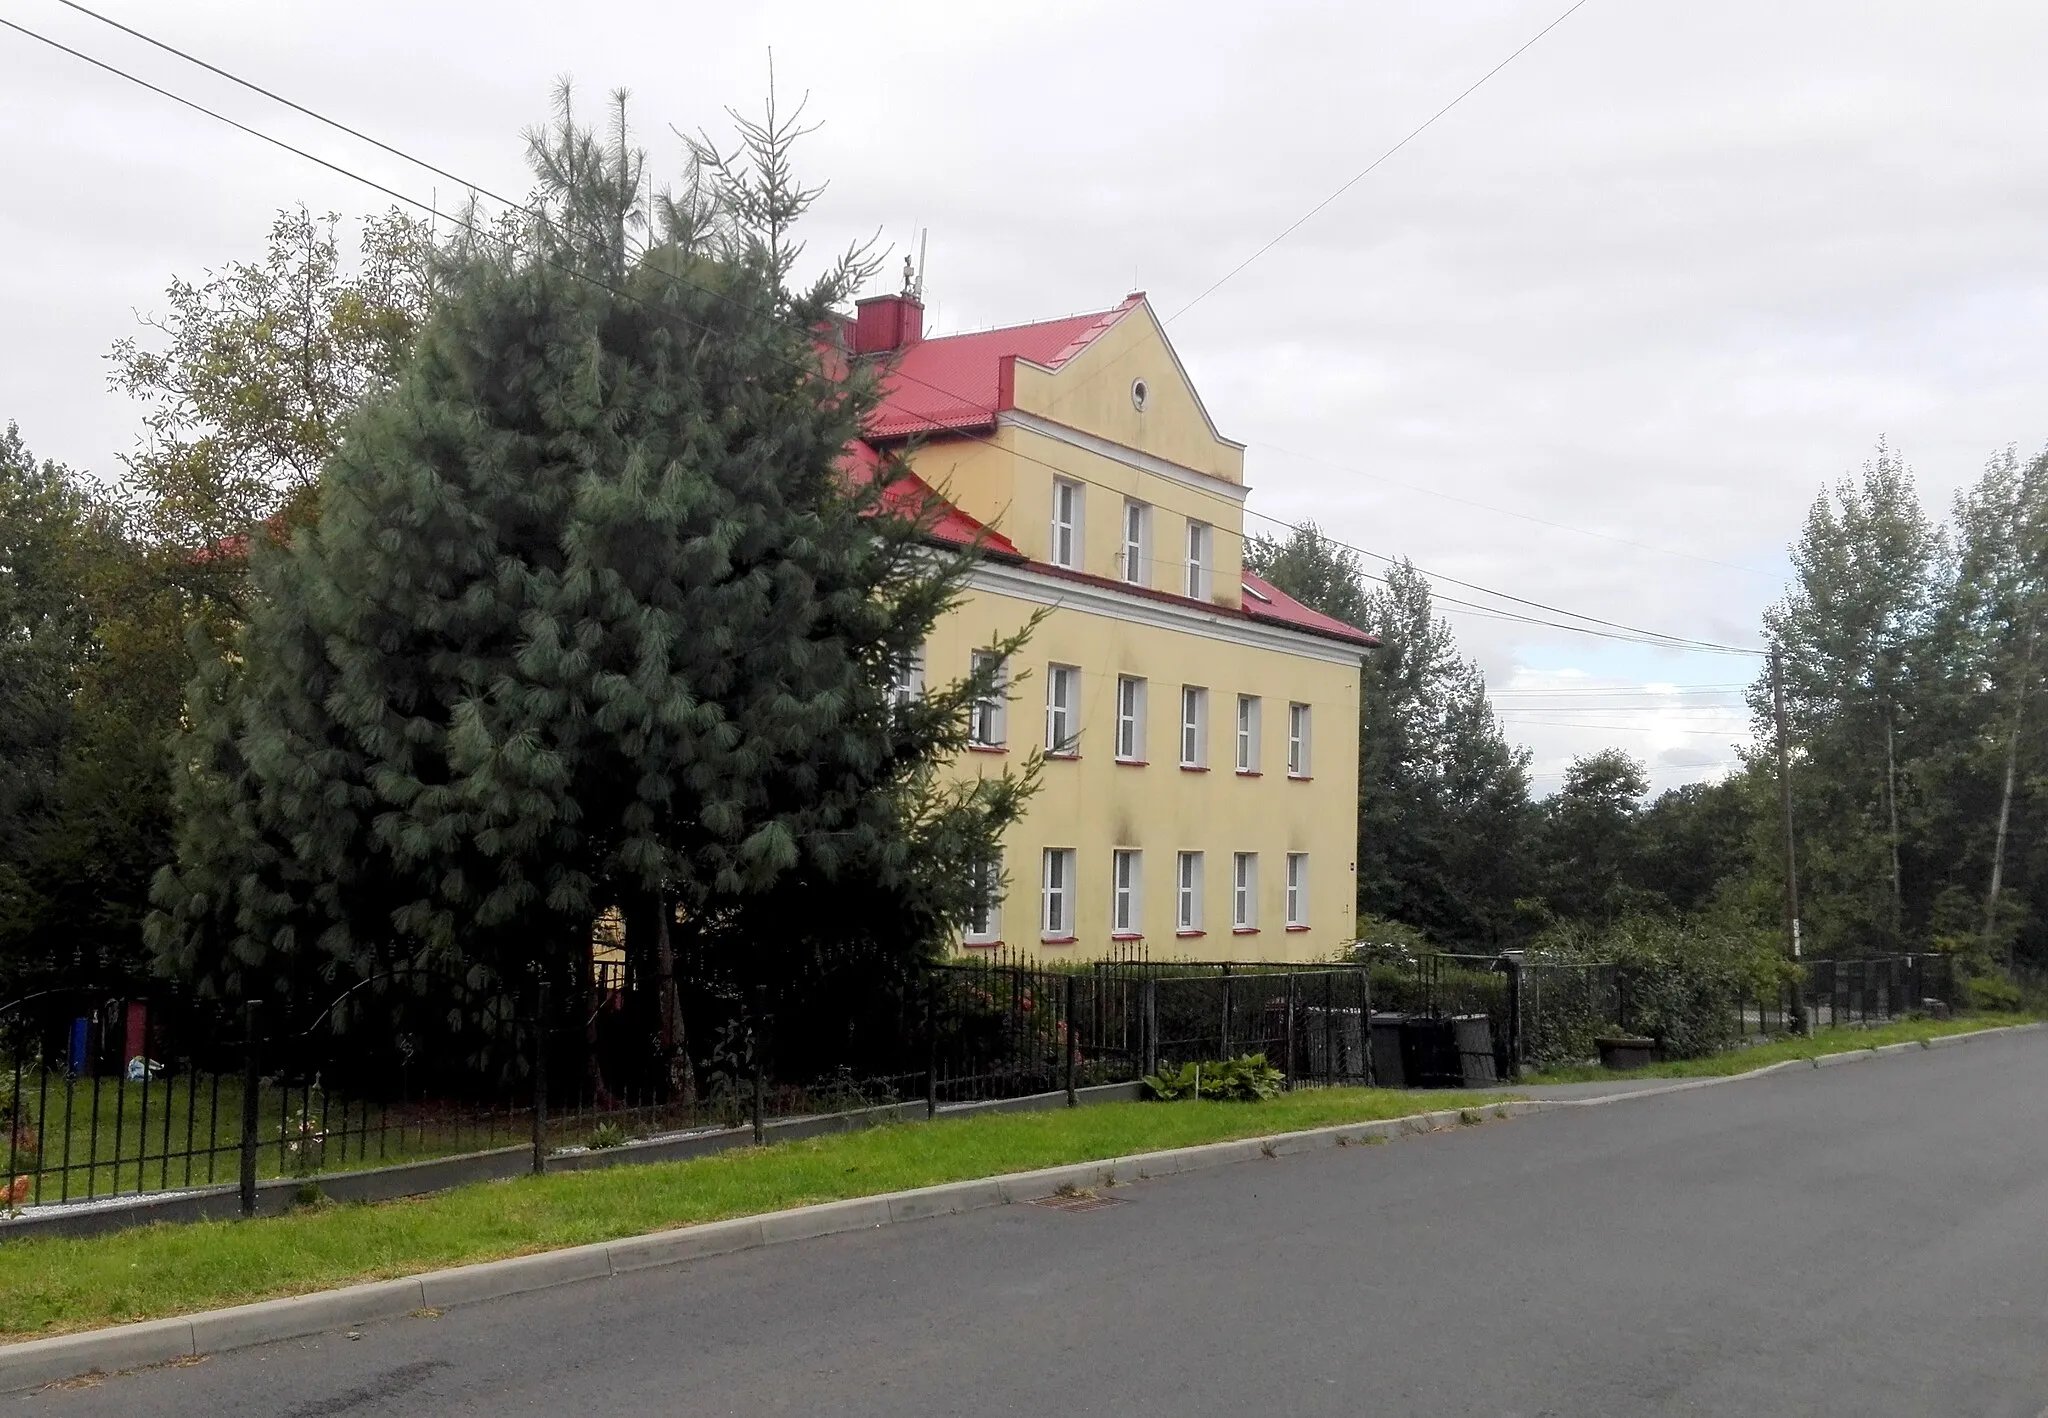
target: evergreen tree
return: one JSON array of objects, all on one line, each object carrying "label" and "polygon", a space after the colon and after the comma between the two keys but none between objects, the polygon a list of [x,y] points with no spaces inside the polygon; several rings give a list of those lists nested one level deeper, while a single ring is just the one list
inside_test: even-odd
[{"label": "evergreen tree", "polygon": [[1371,609],[1363,565],[1356,553],[1329,540],[1312,520],[1293,529],[1285,541],[1263,534],[1252,535],[1244,543],[1245,567],[1308,606],[1355,628],[1368,628]]},{"label": "evergreen tree", "polygon": [[534,214],[458,240],[441,261],[442,293],[391,389],[355,415],[320,477],[320,519],[253,558],[259,594],[238,647],[195,684],[176,863],[160,876],[151,938],[165,967],[222,994],[300,995],[412,961],[461,977],[481,996],[517,991],[534,968],[570,987],[587,979],[592,917],[614,904],[625,910],[636,977],[661,980],[660,1033],[675,1075],[683,1044],[670,963],[687,949],[736,982],[788,981],[801,953],[858,956],[885,972],[940,948],[1027,787],[1013,776],[944,787],[938,771],[965,743],[971,679],[897,706],[888,687],[957,594],[966,560],[933,551],[922,521],[889,513],[878,482],[852,491],[842,458],[878,395],[873,371],[847,365],[814,335],[870,269],[857,250],[793,293],[791,224],[814,195],[788,176],[792,121],[742,125],[742,152],[722,160],[700,150],[683,194],[651,196],[620,107],[608,140],[577,127],[564,91],[556,123],[528,139],[538,187]]},{"label": "evergreen tree", "polygon": [[1357,555],[1332,543],[1310,522],[1283,542],[1264,536],[1247,539],[1246,565],[1304,604],[1377,635],[1381,646],[1365,655],[1361,668],[1358,899],[1362,931],[1372,917],[1422,931],[1440,945],[1486,950],[1506,943],[1515,932],[1515,901],[1521,889],[1528,810],[1528,751],[1508,745],[1487,697],[1482,674],[1459,655],[1449,625],[1435,613],[1427,580],[1404,560],[1390,565],[1382,591],[1369,590]]},{"label": "evergreen tree", "polygon": [[1492,710],[1481,671],[1459,655],[1448,623],[1435,614],[1427,580],[1404,560],[1389,566],[1384,589],[1370,594],[1365,622],[1382,644],[1366,661],[1361,680],[1361,774],[1358,864],[1360,911],[1423,929],[1440,945],[1492,950],[1510,942],[1516,930],[1515,903],[1522,891],[1528,814],[1528,751],[1508,743]]}]

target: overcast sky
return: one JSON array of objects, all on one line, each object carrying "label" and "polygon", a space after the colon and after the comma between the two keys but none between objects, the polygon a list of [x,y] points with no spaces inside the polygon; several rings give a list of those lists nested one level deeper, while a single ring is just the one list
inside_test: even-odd
[{"label": "overcast sky", "polygon": [[[2048,4],[1990,0],[1591,0],[1436,125],[1168,328],[1222,430],[1247,443],[1253,508],[1493,589],[1672,634],[1752,647],[1806,505],[1887,435],[1913,465],[1935,511],[2008,442],[2032,453],[2048,438],[2048,167],[2040,159],[2048,124]],[[1570,0],[1341,4],[656,4],[104,2],[106,12],[494,189],[524,192],[519,130],[543,117],[554,78],[571,74],[591,97],[627,86],[659,171],[681,166],[669,126],[722,128],[722,107],[760,104],[771,45],[783,95],[810,94],[809,176],[832,182],[808,233],[820,251],[875,229],[901,250],[927,229],[929,323],[950,331],[1105,307],[1141,287],[1169,317],[1549,23]],[[161,301],[167,278],[258,253],[273,210],[294,201],[356,215],[389,199],[0,29],[0,409],[39,454],[108,474],[137,435],[137,409],[105,388],[105,350]],[[1738,691],[1754,659],[1647,649],[1452,611],[1547,792],[1572,754],[1615,743],[1649,760],[1659,787],[1720,772],[1747,731]],[[4,14],[409,193],[450,202],[450,183],[338,137],[47,0],[10,0]]]}]

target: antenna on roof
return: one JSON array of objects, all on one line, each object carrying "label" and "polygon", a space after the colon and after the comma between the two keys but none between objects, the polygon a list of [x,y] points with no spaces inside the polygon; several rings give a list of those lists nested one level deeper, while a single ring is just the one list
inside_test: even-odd
[{"label": "antenna on roof", "polygon": [[918,254],[915,261],[906,253],[904,260],[904,277],[903,294],[910,299],[921,301],[923,297],[925,261],[928,237],[928,228],[920,232]]}]

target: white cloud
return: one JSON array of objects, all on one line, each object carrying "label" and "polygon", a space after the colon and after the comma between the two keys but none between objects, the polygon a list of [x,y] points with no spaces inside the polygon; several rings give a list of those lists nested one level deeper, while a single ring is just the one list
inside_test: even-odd
[{"label": "white cloud", "polygon": [[[2048,7],[2008,0],[1938,7],[1897,0],[1635,0],[1587,6],[1404,151],[1172,327],[1224,431],[1248,440],[1256,506],[1435,569],[1580,611],[1693,637],[1750,645],[1806,503],[1887,433],[1921,471],[1926,505],[1939,509],[1996,446],[2044,442],[2047,174],[2026,140],[2048,121],[2035,58],[2048,47]],[[812,92],[811,171],[832,181],[811,237],[819,253],[876,228],[903,245],[929,226],[936,323],[955,328],[1106,305],[1136,282],[1173,312],[1556,15],[1560,0],[1389,8],[1188,4],[875,7],[856,28],[820,0],[759,7],[360,4],[327,9],[191,0],[119,12],[169,39],[502,191],[524,191],[518,130],[543,116],[551,80],[573,72],[591,99],[629,85],[658,159],[678,152],[665,124],[719,127],[721,105],[755,106],[772,44],[784,93]],[[0,217],[0,407],[39,452],[107,472],[135,435],[135,410],[105,391],[102,355],[169,279],[256,250],[272,209],[292,201],[362,213],[386,199],[3,32],[9,202]],[[1754,666],[1453,616],[1497,686],[1742,682]],[[1650,760],[1660,785],[1719,770],[1747,720],[1647,702],[1639,713],[1513,715],[1545,774],[1585,749],[1617,742]],[[424,198],[451,184],[326,133],[42,0],[9,14]],[[1428,496],[1398,482],[1709,559],[1689,561]]]}]

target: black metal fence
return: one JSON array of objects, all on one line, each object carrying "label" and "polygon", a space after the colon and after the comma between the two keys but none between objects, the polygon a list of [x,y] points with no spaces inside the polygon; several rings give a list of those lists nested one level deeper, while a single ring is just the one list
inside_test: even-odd
[{"label": "black metal fence", "polygon": [[[165,992],[48,991],[0,1008],[0,1200],[7,1207],[67,1205],[120,1195],[238,1183],[249,1206],[260,1178],[315,1176],[496,1148],[532,1146],[536,1168],[560,1148],[601,1148],[633,1138],[732,1127],[888,1104],[952,1105],[1127,1082],[1176,1064],[1262,1053],[1295,1086],[1354,1084],[1421,1086],[1481,1083],[1592,1056],[1596,1037],[1699,1015],[1704,1049],[1787,1028],[1792,994],[1735,988],[1685,994],[1638,967],[1420,954],[1329,966],[1109,962],[1059,970],[1022,959],[983,959],[935,967],[864,1000],[855,1022],[700,989],[685,1001],[667,1038],[619,979],[598,979],[589,998],[550,1004],[544,989],[481,1009],[451,1004],[448,980],[398,975],[367,981],[310,1011],[267,1002],[229,1007]],[[1802,977],[1806,1012],[1816,1026],[1891,1019],[1957,996],[1943,957],[1809,962]]]},{"label": "black metal fence", "polygon": [[[1671,1052],[1694,1057],[1744,1042],[1809,1028],[1885,1022],[1960,1004],[1959,984],[1951,958],[1939,954],[1810,960],[1764,987],[1742,974],[1629,964],[1540,961],[1504,957],[1496,964],[1501,1002],[1486,1006],[1501,1041],[1501,1058],[1518,1069],[1578,1063],[1593,1058],[1601,1035],[1650,1035]],[[1486,988],[1466,983],[1459,997],[1476,1002]]]}]

